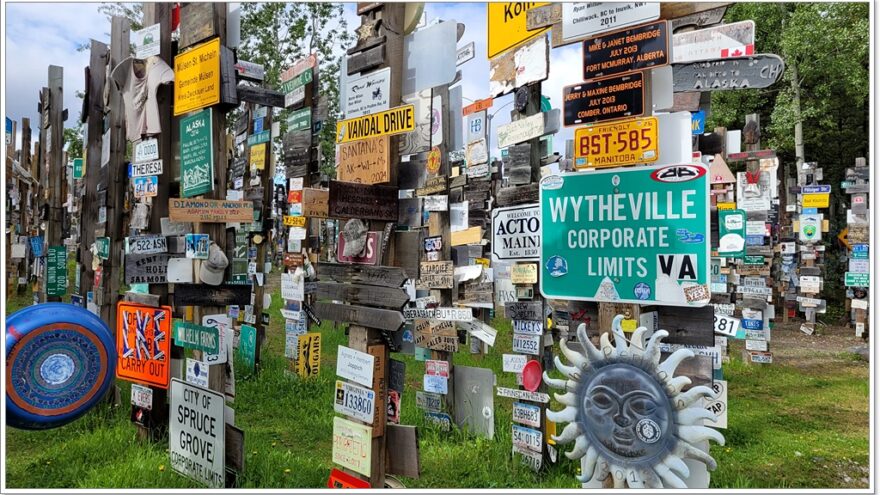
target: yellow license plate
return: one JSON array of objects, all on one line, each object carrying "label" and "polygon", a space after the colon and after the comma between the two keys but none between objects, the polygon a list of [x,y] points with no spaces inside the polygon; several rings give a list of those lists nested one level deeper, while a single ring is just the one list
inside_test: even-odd
[{"label": "yellow license plate", "polygon": [[656,117],[646,117],[589,126],[576,129],[574,142],[575,164],[575,169],[614,167],[653,162],[658,159],[658,122]]}]

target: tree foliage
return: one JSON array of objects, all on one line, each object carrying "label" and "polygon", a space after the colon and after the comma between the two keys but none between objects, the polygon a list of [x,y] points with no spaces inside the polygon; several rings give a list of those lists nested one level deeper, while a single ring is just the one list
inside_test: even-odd
[{"label": "tree foliage", "polygon": [[[338,102],[339,90],[338,83],[341,55],[353,39],[343,15],[343,5],[327,3],[242,3],[241,44],[239,48],[239,58],[263,65],[266,73],[265,84],[269,87],[280,88],[280,74],[289,66],[312,53],[317,54],[319,71],[318,89],[321,97],[326,99],[328,106],[328,116],[319,135],[320,146],[324,159],[324,173],[332,173],[335,153],[335,123],[340,111]],[[285,124],[282,118],[281,125],[284,131]]]}]

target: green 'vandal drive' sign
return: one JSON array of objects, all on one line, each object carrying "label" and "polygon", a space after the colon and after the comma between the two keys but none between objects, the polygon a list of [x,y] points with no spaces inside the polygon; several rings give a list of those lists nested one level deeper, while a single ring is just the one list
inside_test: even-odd
[{"label": "green 'vandal drive' sign", "polygon": [[47,262],[46,295],[50,297],[60,297],[66,295],[67,277],[67,255],[66,246],[49,246],[47,256]]},{"label": "green 'vandal drive' sign", "polygon": [[541,229],[542,233],[540,291],[546,298],[684,306],[703,306],[709,301],[710,230],[709,221],[709,183],[706,166],[694,164],[654,167],[643,167],[584,173],[572,173],[545,177],[540,184]]},{"label": "green 'vandal drive' sign", "polygon": [[190,349],[202,351],[211,354],[218,354],[220,345],[219,328],[204,326],[180,320],[174,320],[172,332],[175,345]]},{"label": "green 'vandal drive' sign", "polygon": [[211,109],[207,108],[192,115],[180,119],[180,152],[181,174],[181,197],[191,197],[207,193],[213,190],[213,155],[212,116]]}]

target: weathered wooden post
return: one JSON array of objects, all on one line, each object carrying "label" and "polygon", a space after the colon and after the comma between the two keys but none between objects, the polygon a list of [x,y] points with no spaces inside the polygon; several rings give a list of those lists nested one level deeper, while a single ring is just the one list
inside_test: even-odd
[{"label": "weathered wooden post", "polygon": [[48,302],[61,301],[61,296],[66,290],[62,285],[66,276],[66,262],[63,273],[59,271],[62,263],[59,259],[61,252],[66,252],[62,245],[63,192],[62,187],[65,168],[63,160],[63,67],[50,65],[48,73],[49,95],[48,103],[47,156],[48,217],[46,227],[46,248],[47,256],[43,288],[44,300]]}]

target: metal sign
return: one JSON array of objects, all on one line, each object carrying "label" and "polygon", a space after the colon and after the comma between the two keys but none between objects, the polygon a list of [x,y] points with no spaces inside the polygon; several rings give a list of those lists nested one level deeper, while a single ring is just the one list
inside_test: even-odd
[{"label": "metal sign", "polygon": [[[177,55],[174,59],[174,117],[216,104],[220,102],[220,41],[219,37]],[[212,131],[209,125],[208,134]]]},{"label": "metal sign", "polygon": [[562,41],[568,42],[658,19],[660,15],[660,3],[656,2],[624,3],[598,2],[588,3],[562,3]]},{"label": "metal sign", "polygon": [[466,45],[458,49],[456,55],[456,65],[459,66],[469,61],[475,57],[475,43],[471,42]]},{"label": "metal sign", "polygon": [[339,380],[336,380],[335,391],[336,389],[334,408],[336,412],[340,413],[369,424],[373,424],[374,412],[375,392],[367,388]]},{"label": "metal sign", "polygon": [[65,295],[67,291],[67,250],[66,246],[49,246],[46,263],[46,295],[52,297],[61,297]]},{"label": "metal sign", "polygon": [[668,22],[664,20],[627,29],[587,40],[583,42],[583,79],[586,80],[618,74],[636,70],[659,67],[670,64],[668,30]]},{"label": "metal sign", "polygon": [[574,141],[575,160],[574,165],[576,169],[614,167],[655,162],[659,156],[658,117],[646,117],[611,123],[592,125],[576,129]]},{"label": "metal sign", "polygon": [[389,109],[390,93],[390,67],[367,74],[346,80],[343,86],[345,91],[343,97],[343,110],[346,118],[355,118]]},{"label": "metal sign", "polygon": [[132,163],[130,176],[134,178],[149,176],[157,176],[162,174],[163,170],[163,161],[159,159],[137,163]]},{"label": "metal sign", "polygon": [[83,158],[74,158],[72,164],[72,177],[75,179],[80,179],[84,178],[85,168],[84,162]]},{"label": "metal sign", "polygon": [[341,377],[355,382],[368,387],[372,387],[374,363],[374,356],[343,346],[338,346],[336,374]]},{"label": "metal sign", "polygon": [[169,439],[170,461],[173,470],[198,482],[213,488],[223,488],[225,484],[225,400],[223,394],[173,378],[171,382],[170,400],[172,413],[169,428]]},{"label": "metal sign", "polygon": [[526,13],[529,9],[550,4],[545,2],[538,3],[526,2],[500,2],[487,4],[487,55],[490,59],[515,46],[534,37],[544,33],[550,28],[529,31],[526,26]]},{"label": "metal sign", "polygon": [[214,117],[210,108],[189,116],[180,119],[180,137],[181,197],[191,197],[213,191],[213,175],[214,167],[213,158],[214,157],[212,123]]},{"label": "metal sign", "polygon": [[570,126],[604,121],[627,117],[634,117],[641,116],[645,111],[644,73],[639,72],[606,78],[564,87],[562,98],[563,102],[564,126]]},{"label": "metal sign", "polygon": [[238,60],[234,66],[239,78],[251,81],[262,82],[265,76],[264,65],[242,60]]},{"label": "metal sign", "polygon": [[745,253],[746,225],[746,212],[742,210],[721,210],[718,212],[719,218],[719,239],[718,254],[725,257],[736,258],[742,258]]},{"label": "metal sign", "polygon": [[723,58],[745,56],[754,54],[755,33],[755,22],[750,20],[726,24],[722,24],[699,30],[673,34],[672,38],[673,52],[673,63],[680,63]]},{"label": "metal sign", "polygon": [[541,36],[521,45],[490,60],[489,75],[489,94],[493,97],[499,97],[531,83],[543,81],[547,79],[549,71],[549,46],[546,36]]},{"label": "metal sign", "polygon": [[542,240],[540,290],[546,298],[679,306],[703,306],[709,299],[710,232],[709,221],[709,183],[707,169],[704,165],[688,164],[548,176],[541,180],[540,192]]},{"label": "metal sign", "polygon": [[380,112],[343,120],[337,124],[337,144],[386,135],[393,135],[415,131],[415,106],[411,104],[397,107]]},{"label": "metal sign", "polygon": [[524,205],[505,208],[497,208],[492,210],[492,261],[498,261],[507,260],[524,261],[541,259],[539,250],[541,238],[540,221],[540,205]]},{"label": "metal sign", "polygon": [[167,306],[151,307],[120,301],[117,306],[117,361],[116,374],[117,378],[167,389],[170,372],[170,332],[172,308]]},{"label": "metal sign", "polygon": [[540,407],[530,404],[515,402],[513,406],[512,416],[514,421],[518,423],[539,428],[541,427],[541,411]]},{"label": "metal sign", "polygon": [[332,458],[333,462],[365,476],[370,476],[371,470],[371,457],[372,427],[353,422],[340,417],[334,417],[333,428]]},{"label": "metal sign", "polygon": [[784,62],[779,56],[771,54],[761,54],[753,56],[719,59],[697,62],[673,64],[673,92],[703,92],[723,90],[750,89],[757,89],[769,87],[779,80],[784,70]]},{"label": "metal sign", "polygon": [[544,338],[540,335],[534,335],[513,333],[512,351],[517,353],[534,355],[539,356],[543,348],[542,342]]},{"label": "metal sign", "polygon": [[845,287],[869,287],[870,273],[861,273],[845,272]]},{"label": "metal sign", "polygon": [[216,327],[210,327],[180,320],[174,320],[173,327],[173,337],[175,345],[190,349],[198,350],[211,354],[218,354],[220,351],[220,330]]}]

